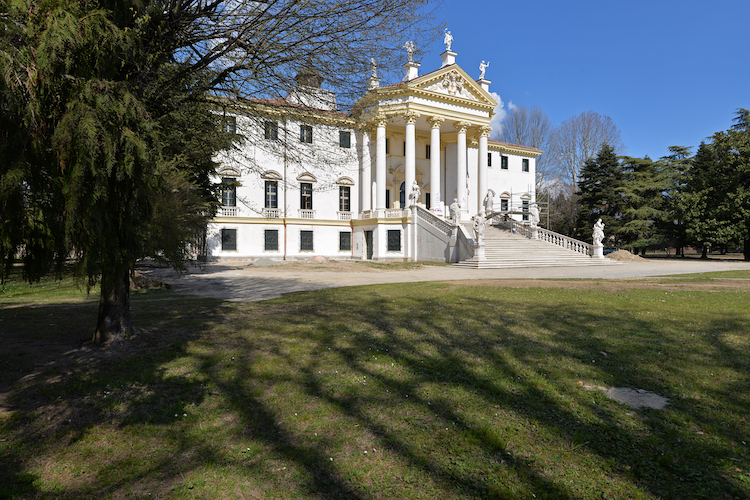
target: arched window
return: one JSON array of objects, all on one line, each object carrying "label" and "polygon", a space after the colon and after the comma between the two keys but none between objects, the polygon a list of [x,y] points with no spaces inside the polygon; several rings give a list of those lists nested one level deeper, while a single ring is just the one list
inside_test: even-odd
[{"label": "arched window", "polygon": [[405,206],[405,182],[402,182],[400,186],[399,191],[400,208],[404,208]]}]

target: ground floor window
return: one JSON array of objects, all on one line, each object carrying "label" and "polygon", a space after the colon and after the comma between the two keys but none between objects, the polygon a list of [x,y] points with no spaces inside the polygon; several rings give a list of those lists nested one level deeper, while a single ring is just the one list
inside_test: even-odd
[{"label": "ground floor window", "polygon": [[300,251],[314,251],[313,242],[313,231],[307,230],[300,230]]},{"label": "ground floor window", "polygon": [[222,251],[237,251],[237,229],[221,229],[221,247]]},{"label": "ground floor window", "polygon": [[278,238],[278,230],[265,230],[264,235],[264,251],[278,251],[279,247]]},{"label": "ground floor window", "polygon": [[338,234],[340,234],[339,250],[342,251],[351,251],[351,237],[352,233],[348,231],[342,231]]},{"label": "ground floor window", "polygon": [[401,251],[401,230],[387,230],[387,251]]},{"label": "ground floor window", "polygon": [[509,208],[509,200],[507,199],[501,199],[501,211],[503,212],[507,212]]},{"label": "ground floor window", "polygon": [[523,216],[523,220],[525,221],[529,220],[529,214],[528,216],[529,208],[529,201],[527,200],[523,200],[522,203],[522,211],[524,212]]}]

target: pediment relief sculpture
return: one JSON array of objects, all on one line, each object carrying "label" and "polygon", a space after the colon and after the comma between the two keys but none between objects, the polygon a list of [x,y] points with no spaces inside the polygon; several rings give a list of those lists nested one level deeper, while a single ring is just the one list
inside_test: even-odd
[{"label": "pediment relief sculpture", "polygon": [[441,78],[424,87],[425,90],[454,97],[459,97],[470,100],[475,101],[479,100],[474,94],[470,92],[466,80],[456,71],[448,72]]}]

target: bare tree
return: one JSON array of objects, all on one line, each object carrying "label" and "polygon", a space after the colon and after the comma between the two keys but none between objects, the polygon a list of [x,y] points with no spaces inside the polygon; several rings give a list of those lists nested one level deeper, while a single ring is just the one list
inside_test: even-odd
[{"label": "bare tree", "polygon": [[595,156],[604,144],[610,145],[618,155],[623,154],[625,149],[620,130],[609,116],[601,115],[593,111],[587,111],[571,118],[560,124],[555,131],[552,141],[554,158],[561,178],[575,191],[581,169],[586,160]]},{"label": "bare tree", "polygon": [[502,130],[496,137],[501,141],[540,149],[544,153],[536,159],[536,183],[538,191],[548,179],[551,153],[551,141],[554,129],[548,117],[539,107],[535,106],[527,110],[523,107],[513,108],[504,120]]}]

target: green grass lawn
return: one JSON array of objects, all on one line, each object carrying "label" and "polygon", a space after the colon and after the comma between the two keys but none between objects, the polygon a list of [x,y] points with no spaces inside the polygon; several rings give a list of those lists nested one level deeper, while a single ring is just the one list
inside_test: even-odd
[{"label": "green grass lawn", "polygon": [[[116,350],[75,349],[79,339],[91,336],[97,305],[94,300],[72,304],[63,296],[34,303],[33,296],[0,294],[0,343],[4,357],[0,383],[13,384],[0,408],[0,498],[299,498],[396,499],[504,498],[603,499],[750,498],[750,286],[711,288],[709,276],[621,282],[560,282],[558,287],[517,288],[430,283],[373,286],[300,293],[260,303],[239,304],[181,296],[160,289],[133,295],[133,318],[144,332]],[[670,399],[666,410],[633,409],[607,398],[596,386],[647,389]],[[734,273],[726,277],[750,279],[750,273]]]}]

